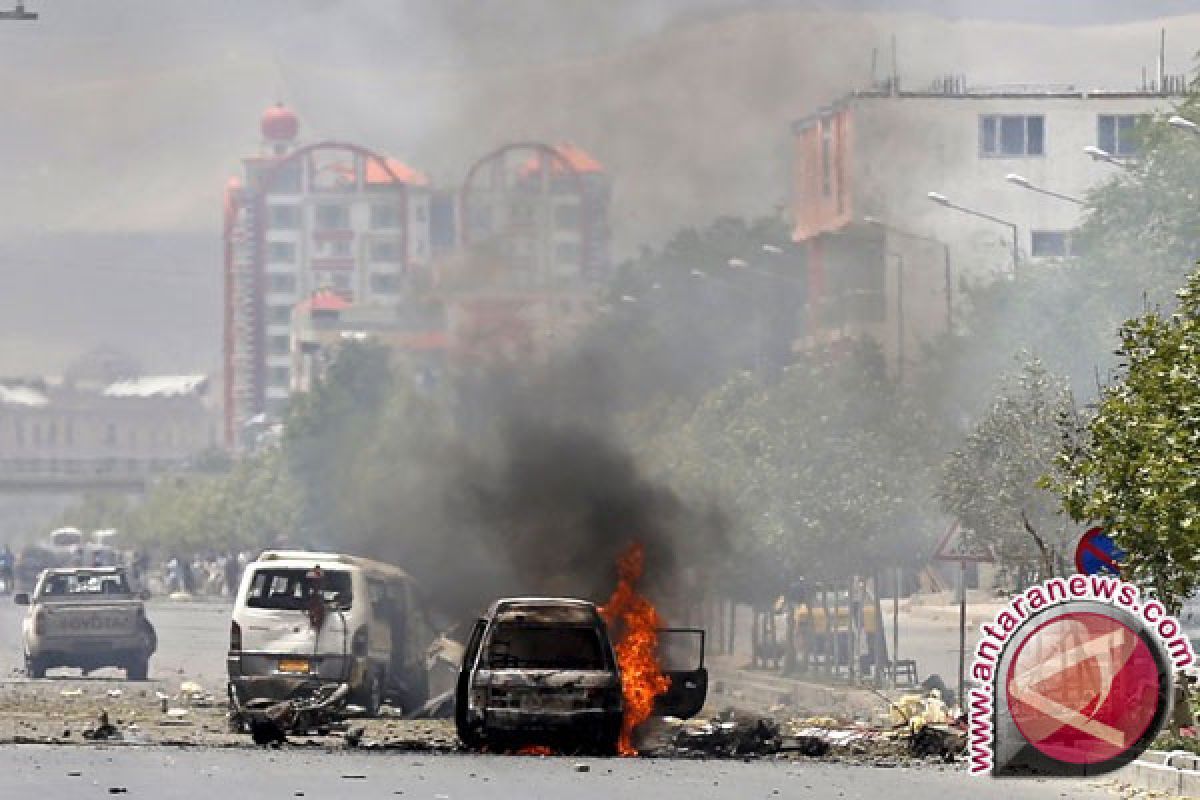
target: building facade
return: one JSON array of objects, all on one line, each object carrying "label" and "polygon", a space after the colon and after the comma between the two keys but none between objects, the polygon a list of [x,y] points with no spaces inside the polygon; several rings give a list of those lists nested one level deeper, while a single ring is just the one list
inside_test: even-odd
[{"label": "building facade", "polygon": [[[793,123],[792,238],[806,249],[809,291],[806,331],[799,347],[827,344],[843,337],[866,335],[880,341],[891,365],[900,372],[924,341],[953,326],[956,302],[963,280],[983,281],[1025,270],[1038,270],[1071,253],[1070,231],[1081,222],[1082,206],[1077,202],[1093,187],[1111,177],[1125,159],[1137,158],[1137,125],[1148,116],[1170,110],[1179,96],[1159,91],[1080,91],[1070,87],[969,88],[962,78],[946,78],[927,91],[876,90],[854,93]],[[1181,90],[1181,80],[1162,84]]]},{"label": "building facade", "polygon": [[210,402],[206,375],[144,376],[116,380],[104,385],[36,380],[0,382],[0,476],[8,480],[75,479],[127,477],[140,478],[188,465],[195,456],[222,445],[215,404]]},{"label": "building facade", "polygon": [[431,193],[427,177],[398,160],[353,144],[338,142],[298,143],[299,124],[294,113],[280,105],[267,110],[261,119],[262,153],[243,159],[242,175],[230,181],[225,194],[225,289],[224,374],[225,442],[238,447],[247,424],[261,416],[278,416],[286,406],[292,382],[291,325],[293,307],[316,291],[329,290],[355,303],[389,304],[430,285],[431,235]]}]

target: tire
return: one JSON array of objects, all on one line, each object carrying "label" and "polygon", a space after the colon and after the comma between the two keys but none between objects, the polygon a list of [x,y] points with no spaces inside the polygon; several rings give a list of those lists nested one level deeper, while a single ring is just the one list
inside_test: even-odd
[{"label": "tire", "polygon": [[46,661],[36,656],[32,656],[27,653],[25,656],[26,670],[27,676],[32,679],[41,679],[45,678],[47,667]]},{"label": "tire", "polygon": [[383,700],[382,693],[382,685],[374,672],[368,672],[363,686],[354,695],[354,704],[364,707],[364,717],[377,717]]},{"label": "tire", "polygon": [[149,656],[136,656],[125,666],[126,676],[127,680],[134,681],[144,681],[148,679]]}]

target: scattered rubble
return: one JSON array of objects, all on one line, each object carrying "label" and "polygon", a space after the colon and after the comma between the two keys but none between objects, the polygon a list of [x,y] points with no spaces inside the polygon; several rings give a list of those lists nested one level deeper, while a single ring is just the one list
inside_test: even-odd
[{"label": "scattered rubble", "polygon": [[[83,738],[90,740],[102,740],[121,739],[121,732],[113,725],[110,722],[107,711],[101,711],[95,724],[82,732]],[[65,731],[64,734],[69,734],[69,731]]]}]

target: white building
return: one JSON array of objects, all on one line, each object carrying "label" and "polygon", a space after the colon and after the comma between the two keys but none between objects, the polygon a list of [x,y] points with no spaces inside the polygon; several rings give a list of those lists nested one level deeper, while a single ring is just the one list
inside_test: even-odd
[{"label": "white building", "polygon": [[[805,347],[866,333],[881,342],[892,366],[901,366],[919,351],[920,343],[951,325],[960,278],[988,279],[1018,270],[1035,270],[1071,252],[1070,231],[1081,222],[1082,207],[1076,201],[1121,168],[1120,160],[1137,158],[1135,130],[1139,119],[1172,109],[1179,95],[1155,91],[1086,91],[1071,87],[968,88],[962,79],[948,78],[928,91],[875,90],[855,93],[796,121],[792,126],[795,150],[792,205],[795,241],[806,249],[808,288]],[[1089,157],[1084,148],[1099,148],[1112,156],[1111,161]],[[1183,89],[1182,78],[1169,78],[1164,84],[1174,91]]]}]

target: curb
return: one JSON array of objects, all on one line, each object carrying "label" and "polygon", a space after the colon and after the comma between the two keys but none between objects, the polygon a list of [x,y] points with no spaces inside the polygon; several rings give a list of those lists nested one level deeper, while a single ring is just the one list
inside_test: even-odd
[{"label": "curb", "polygon": [[1186,751],[1146,751],[1139,759],[1114,773],[1114,777],[1121,782],[1134,787],[1181,797],[1200,798],[1200,757]]}]

